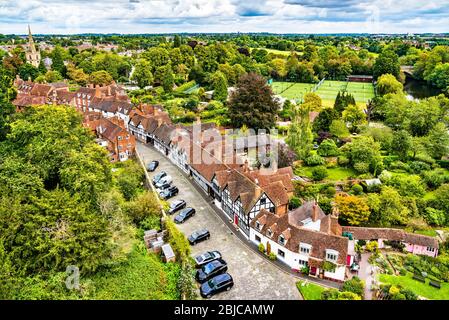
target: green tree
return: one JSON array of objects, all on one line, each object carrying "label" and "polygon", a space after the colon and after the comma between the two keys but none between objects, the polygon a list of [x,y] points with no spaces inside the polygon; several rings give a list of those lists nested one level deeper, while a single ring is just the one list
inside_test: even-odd
[{"label": "green tree", "polygon": [[45,75],[45,81],[48,83],[53,83],[58,82],[62,80],[63,80],[63,78],[61,74],[57,71],[54,71],[50,70]]},{"label": "green tree", "polygon": [[338,148],[333,139],[325,139],[319,146],[317,153],[321,156],[326,157],[330,157],[337,156],[339,152]]},{"label": "green tree", "polygon": [[254,73],[250,73],[241,77],[236,88],[236,92],[230,96],[229,111],[231,121],[234,126],[235,127],[239,128],[245,125],[250,128],[259,129],[264,129],[273,128],[275,124],[275,115],[280,107],[277,101],[274,100],[274,95],[271,89],[267,84],[265,78],[262,77]]},{"label": "green tree", "polygon": [[138,86],[142,89],[152,84],[153,80],[153,76],[151,72],[151,67],[148,61],[144,60],[139,60],[136,65],[135,68],[134,72],[131,78],[131,80],[136,82]]},{"label": "green tree", "polygon": [[344,138],[348,137],[350,134],[350,133],[345,123],[341,120],[333,120],[330,125],[329,128],[330,133],[335,136],[341,139]]},{"label": "green tree", "polygon": [[393,138],[391,143],[391,147],[392,151],[396,153],[400,158],[402,160],[407,160],[408,156],[409,153],[412,148],[412,138],[410,134],[406,131],[404,130],[400,130],[393,135]]},{"label": "green tree", "polygon": [[350,124],[350,130],[354,132],[357,131],[358,127],[366,122],[366,116],[365,114],[358,106],[354,105],[350,105],[343,111],[342,115],[342,119],[346,122]]},{"label": "green tree", "polygon": [[313,123],[313,128],[314,132],[318,133],[319,132],[329,132],[332,121],[337,120],[339,116],[337,111],[336,111],[332,108],[324,108],[315,119]]},{"label": "green tree", "polygon": [[399,59],[397,54],[390,50],[383,50],[377,58],[374,64],[373,69],[373,74],[376,79],[385,74],[389,74],[393,75],[396,79],[400,80],[400,66]]},{"label": "green tree", "polygon": [[21,65],[19,69],[19,75],[21,78],[22,79],[26,80],[31,79],[31,81],[34,81],[37,76],[39,75],[39,71],[38,68],[37,68],[32,65],[28,63],[24,63],[26,64]]},{"label": "green tree", "polygon": [[4,140],[9,130],[9,123],[10,117],[15,113],[15,109],[11,102],[16,96],[16,92],[13,87],[13,80],[8,71],[0,64],[0,142]]},{"label": "green tree", "polygon": [[444,156],[449,154],[449,136],[447,127],[441,122],[435,125],[430,131],[428,136],[425,141],[426,151],[435,159],[440,159]]},{"label": "green tree", "polygon": [[305,160],[309,155],[312,149],[313,135],[311,129],[311,125],[309,116],[310,110],[310,104],[305,103],[295,107],[294,110],[294,115],[289,130],[286,142],[293,151],[297,154],[299,159]]},{"label": "green tree", "polygon": [[63,76],[66,74],[66,68],[64,64],[64,59],[66,55],[66,53],[62,47],[58,45],[54,48],[54,49],[51,54],[52,62],[52,70],[56,71]]},{"label": "green tree", "polygon": [[108,85],[112,83],[113,82],[113,78],[107,71],[103,70],[99,71],[96,71],[91,74],[89,78],[89,82],[92,84],[97,85]]},{"label": "green tree", "polygon": [[375,174],[382,171],[383,163],[380,151],[380,144],[374,141],[372,137],[361,136],[355,139],[350,143],[344,146],[344,151],[350,160],[352,165],[358,172],[363,173],[372,172]]},{"label": "green tree", "polygon": [[226,102],[228,95],[227,87],[228,87],[227,81],[226,78],[222,72],[218,71],[216,71],[212,76],[212,84],[214,91],[214,99],[215,99],[222,102]]},{"label": "green tree", "polygon": [[382,188],[381,193],[379,194],[370,193],[368,196],[368,204],[371,210],[370,221],[376,223],[382,226],[401,225],[405,225],[411,212],[409,208],[404,203],[404,199],[400,196],[399,192],[392,187],[387,186]]},{"label": "green tree", "polygon": [[377,92],[381,95],[389,94],[390,93],[401,93],[403,89],[403,87],[402,83],[397,80],[396,77],[391,74],[383,74],[378,78],[377,85]]}]

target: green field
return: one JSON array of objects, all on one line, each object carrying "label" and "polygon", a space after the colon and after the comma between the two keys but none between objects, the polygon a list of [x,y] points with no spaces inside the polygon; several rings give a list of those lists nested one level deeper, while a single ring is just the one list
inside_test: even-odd
[{"label": "green field", "polygon": [[298,281],[296,284],[297,287],[304,299],[305,300],[321,300],[321,293],[325,290],[326,290],[324,287],[310,283],[303,285],[303,281]]},{"label": "green field", "polygon": [[407,275],[403,276],[399,276],[383,274],[379,274],[379,281],[383,283],[395,285],[400,285],[404,288],[407,288],[415,292],[415,293],[428,299],[439,300],[449,300],[449,284],[445,283],[441,283],[441,289],[435,288],[429,285],[428,280],[426,280],[426,283],[422,283],[416,280],[412,279],[412,274],[408,273]]},{"label": "green field", "polygon": [[[370,83],[369,83],[338,81],[326,80],[319,88],[316,92],[321,98],[323,101],[323,105],[328,106],[332,105],[339,91],[345,90],[350,93],[353,94],[357,104],[365,104],[366,102],[374,97],[374,86]],[[299,99],[301,98],[314,87],[314,84],[306,83],[278,82],[274,82],[272,85],[273,91],[287,99]]]}]

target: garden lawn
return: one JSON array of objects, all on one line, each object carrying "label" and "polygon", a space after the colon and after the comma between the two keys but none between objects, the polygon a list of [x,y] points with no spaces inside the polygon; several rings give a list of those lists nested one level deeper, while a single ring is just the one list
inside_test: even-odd
[{"label": "garden lawn", "polygon": [[[340,167],[336,166],[338,167],[331,168],[327,168],[328,176],[325,180],[338,181],[342,181],[346,180],[350,177],[355,177],[358,175],[357,174],[353,169]],[[300,167],[297,171],[297,175],[305,176],[309,178],[312,178],[312,171],[314,167],[309,167],[303,166],[305,167]]]},{"label": "garden lawn", "polygon": [[296,285],[301,294],[304,298],[306,300],[321,300],[321,293],[326,290],[324,287],[311,283],[307,283],[307,284],[303,286],[303,281],[297,281]]},{"label": "garden lawn", "polygon": [[411,290],[417,294],[424,297],[428,299],[437,300],[449,300],[449,284],[447,283],[441,282],[441,289],[435,288],[429,285],[429,282],[426,278],[426,283],[422,283],[416,280],[412,279],[413,274],[409,273],[404,276],[398,276],[383,274],[379,274],[379,281],[386,284],[399,285],[403,287]]}]

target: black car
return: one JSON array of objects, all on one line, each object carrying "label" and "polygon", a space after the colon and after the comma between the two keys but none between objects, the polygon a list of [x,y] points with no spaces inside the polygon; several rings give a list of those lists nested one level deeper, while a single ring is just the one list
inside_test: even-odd
[{"label": "black car", "polygon": [[205,240],[208,240],[210,237],[210,232],[206,229],[202,229],[192,233],[188,238],[189,243],[192,245],[194,245]]},{"label": "black car", "polygon": [[196,212],[196,210],[192,208],[184,208],[179,214],[175,216],[174,221],[176,223],[183,223],[188,219],[194,216]]},{"label": "black car", "polygon": [[199,268],[213,261],[221,258],[222,256],[220,252],[218,251],[209,251],[199,255],[198,255],[194,258],[196,266],[196,268]]},{"label": "black car", "polygon": [[159,194],[162,199],[165,200],[169,199],[175,196],[179,193],[179,189],[175,186],[172,186],[160,192]]},{"label": "black car", "polygon": [[153,161],[147,166],[147,170],[150,172],[154,172],[159,165],[159,161]]},{"label": "black car", "polygon": [[155,175],[152,180],[153,185],[154,185],[167,175],[168,174],[164,171],[161,171],[161,172]]},{"label": "black car", "polygon": [[186,208],[186,201],[182,200],[176,200],[170,204],[170,207],[168,211],[168,214],[173,214],[178,211],[182,209]]},{"label": "black car", "polygon": [[223,291],[228,291],[232,288],[234,284],[233,279],[228,273],[224,273],[216,276],[201,285],[200,292],[201,296],[204,298],[209,298],[214,295]]},{"label": "black car", "polygon": [[208,280],[220,274],[225,273],[228,269],[227,263],[222,259],[218,259],[207,264],[197,271],[195,276],[196,280],[200,283],[203,283]]}]

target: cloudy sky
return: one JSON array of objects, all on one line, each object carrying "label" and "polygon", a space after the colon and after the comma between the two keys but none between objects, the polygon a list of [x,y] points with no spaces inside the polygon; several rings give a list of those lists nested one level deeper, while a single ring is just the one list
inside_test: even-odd
[{"label": "cloudy sky", "polygon": [[27,24],[31,24],[33,33],[42,33],[67,34],[91,32],[100,33],[160,33],[183,32],[261,32],[284,33],[400,33],[449,32],[449,0],[432,1],[404,0],[285,0],[99,0],[0,0],[0,33],[9,34],[25,34]]}]

